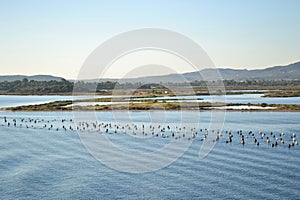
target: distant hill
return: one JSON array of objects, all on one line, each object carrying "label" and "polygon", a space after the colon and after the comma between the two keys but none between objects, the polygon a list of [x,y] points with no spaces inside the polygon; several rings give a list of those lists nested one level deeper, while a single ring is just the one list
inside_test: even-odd
[{"label": "distant hill", "polygon": [[[264,69],[254,70],[245,70],[223,69],[219,69],[219,71],[223,78],[224,79],[230,80],[231,79],[239,81],[240,80],[293,80],[300,80],[300,62],[299,62],[285,66],[277,66]],[[214,74],[214,70],[212,69],[205,69],[200,72],[209,78]]]},{"label": "distant hill", "polygon": [[222,79],[227,80],[233,80],[237,81],[244,80],[300,80],[300,62],[299,62],[285,66],[277,66],[264,69],[250,70],[245,69],[243,70],[224,68],[216,68],[218,69],[212,68],[204,69],[199,72],[193,72],[181,74],[173,74],[157,76],[149,76],[137,78],[121,79],[104,79],[101,81],[117,81],[121,83],[128,82],[156,83],[165,82],[178,82],[199,80],[203,80],[200,76],[205,77],[206,80],[215,80],[218,75],[216,71],[217,69],[220,74]]},{"label": "distant hill", "polygon": [[[134,83],[138,82],[145,83],[152,83],[169,82],[178,83],[188,81],[203,80],[202,76],[205,77],[205,80],[216,80],[218,73],[215,71],[218,70],[220,74],[222,79],[227,80],[233,80],[237,81],[244,80],[300,80],[300,61],[286,66],[276,66],[263,69],[250,70],[244,69],[244,70],[225,68],[212,68],[204,69],[198,72],[192,72],[180,74],[172,74],[157,76],[148,76],[136,78],[120,79],[108,79],[108,78],[100,80],[96,79],[84,80],[82,81],[90,82],[94,82],[117,81],[120,83],[124,83],[129,82]],[[30,81],[30,80],[41,81],[47,81],[54,80],[59,81],[63,78],[49,75],[36,75],[32,76],[16,75],[10,75],[8,76],[0,76],[0,82],[8,81],[9,82],[19,80],[26,78]],[[75,80],[68,80],[72,82]]]},{"label": "distant hill", "polygon": [[27,78],[30,82],[30,80],[39,81],[49,81],[54,80],[59,81],[63,78],[62,77],[58,77],[49,75],[35,75],[31,76],[19,75],[3,75],[5,76],[0,76],[0,82],[8,81],[9,82],[20,80],[24,80],[22,79]]}]

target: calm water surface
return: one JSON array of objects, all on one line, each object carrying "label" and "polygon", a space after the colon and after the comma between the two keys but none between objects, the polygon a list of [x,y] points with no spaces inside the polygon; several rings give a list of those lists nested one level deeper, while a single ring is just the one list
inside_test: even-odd
[{"label": "calm water surface", "polygon": [[37,96],[25,95],[27,96],[19,95],[0,95],[0,108],[7,107],[17,106],[26,105],[40,104],[47,103],[55,101],[74,100],[83,99],[88,99],[96,97],[97,98],[101,98],[112,97],[110,96],[67,96],[47,95],[41,96],[35,95]]},{"label": "calm water surface", "polygon": [[[197,156],[202,143],[200,140],[195,140],[182,157],[170,165],[158,171],[141,174],[133,174],[116,171],[105,166],[88,153],[81,143],[78,135],[73,131],[50,131],[43,129],[21,128],[2,126],[5,115],[7,119],[20,118],[36,118],[48,120],[53,119],[59,120],[72,118],[74,114],[66,112],[0,112],[0,173],[0,193],[2,199],[115,199],[119,198],[128,199],[299,199],[300,183],[300,147],[296,146],[290,149],[285,145],[273,148],[263,143],[259,146],[247,141],[243,147],[238,139],[229,145],[225,143],[226,138],[221,138],[209,155],[201,160]],[[273,131],[276,135],[284,131],[287,135],[295,133],[300,137],[300,113],[280,112],[228,112],[226,116],[223,131],[231,129],[234,133],[241,129],[246,132],[250,130],[268,132]],[[153,116],[163,116],[166,123],[174,124],[179,123],[181,112],[167,112],[162,115],[158,112],[152,112]],[[110,134],[111,140],[122,142],[132,148],[137,144],[133,137],[117,134]],[[149,112],[130,112],[131,119],[136,122],[149,122]],[[163,143],[165,139],[153,137],[148,140],[140,140],[144,144],[138,147],[140,151],[147,151],[153,142]],[[209,126],[211,113],[202,111],[199,115],[199,126],[205,128]],[[115,115],[110,112],[100,112],[96,114],[100,121],[113,122]],[[116,115],[123,115],[121,111]]]},{"label": "calm water surface", "polygon": [[179,97],[179,100],[174,100],[176,101],[183,102],[181,101],[190,102],[220,102],[218,101],[229,103],[238,103],[249,104],[247,103],[258,104],[264,103],[271,104],[300,104],[300,97],[296,97],[276,98],[270,98],[266,97],[266,98],[262,97],[263,94],[240,94],[236,95],[232,95],[220,96],[209,95],[189,96],[168,97],[145,98],[143,99],[149,99],[163,101],[172,101],[172,99],[178,99]]},{"label": "calm water surface", "polygon": [[[178,101],[176,100],[171,100],[180,98],[180,102],[184,101],[189,102],[207,102],[218,101],[230,103],[243,103],[245,104],[250,103],[254,104],[258,103],[277,104],[300,104],[300,97],[276,98],[262,98],[261,95],[263,94],[243,94],[241,95],[228,95],[223,97],[206,95],[198,96],[189,96],[167,97],[145,98],[143,99],[151,99],[161,101]],[[81,99],[87,99],[95,97],[93,96],[35,96],[31,96],[9,95],[0,95],[0,108],[5,107],[25,105],[39,104],[46,103],[54,101],[66,100]],[[75,105],[93,105],[97,104],[101,105],[110,104],[114,104],[118,102],[87,102],[85,103],[78,103]],[[95,96],[98,98],[105,98],[111,96]]]}]

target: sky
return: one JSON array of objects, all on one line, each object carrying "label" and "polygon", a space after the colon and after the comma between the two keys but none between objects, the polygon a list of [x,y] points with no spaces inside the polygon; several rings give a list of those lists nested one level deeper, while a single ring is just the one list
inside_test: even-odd
[{"label": "sky", "polygon": [[[25,74],[23,75],[46,74],[60,76],[70,79],[76,78],[82,65],[92,51],[104,42],[114,36],[127,31],[143,28],[155,28],[168,29],[183,34],[197,42],[205,51],[217,67],[241,69],[256,69],[279,65],[286,65],[300,60],[300,1],[296,0],[191,0],[105,0],[18,0],[0,0],[0,75]],[[118,73],[118,66],[115,71],[110,72],[109,77],[123,76]],[[186,72],[183,68],[179,72]],[[140,75],[133,72],[134,76]],[[119,70],[123,67],[119,64]]]}]

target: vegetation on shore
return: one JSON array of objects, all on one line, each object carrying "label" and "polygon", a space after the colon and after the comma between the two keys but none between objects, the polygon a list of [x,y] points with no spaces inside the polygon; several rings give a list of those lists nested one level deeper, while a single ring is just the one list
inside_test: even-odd
[{"label": "vegetation on shore", "polygon": [[[124,96],[128,95],[134,97],[147,97],[170,96],[193,95],[208,95],[213,94],[217,95],[222,94],[230,95],[237,94],[255,93],[264,94],[264,97],[291,97],[300,96],[300,80],[276,80],[272,81],[262,80],[250,80],[240,81],[228,80],[207,82],[203,81],[196,81],[181,83],[141,84],[143,83],[121,83],[109,81],[101,82],[87,82],[79,81],[75,83],[62,79],[59,81],[55,80],[47,81],[36,81],[25,78],[23,80],[0,82],[0,95],[78,95],[84,95],[88,94],[103,95],[113,95]],[[207,84],[213,89],[209,91]],[[224,85],[224,88],[219,88],[220,85]]]},{"label": "vegetation on shore", "polygon": [[288,89],[290,90],[279,90],[271,92],[265,93],[263,97],[300,97],[300,89],[294,90]]},{"label": "vegetation on shore", "polygon": [[[98,105],[99,104],[93,105],[82,106],[78,105],[72,106],[73,101],[57,101],[43,104],[23,106],[10,107],[6,108],[2,108],[2,110],[15,111],[73,111],[100,111],[123,110],[141,111],[144,110],[206,110],[213,110],[224,109],[224,106],[226,106],[226,110],[245,111],[256,111],[260,110],[252,107],[253,106],[260,107],[264,108],[264,111],[300,111],[300,104],[289,105],[283,104],[264,104],[266,103],[258,104],[244,104],[222,103],[198,102],[159,102],[156,100],[130,101],[127,101],[124,101],[116,104]],[[231,107],[234,106],[245,106],[250,107],[246,109],[244,108],[239,109]],[[79,100],[74,102],[80,102]]]},{"label": "vegetation on shore", "polygon": [[[68,95],[74,95],[73,90],[79,95],[112,95],[111,97],[103,98],[98,98],[70,101],[58,101],[37,105],[21,106],[6,108],[2,108],[2,110],[21,111],[59,111],[82,110],[97,110],[101,111],[114,110],[206,110],[217,109],[223,106],[229,106],[225,109],[231,110],[230,106],[257,106],[263,107],[273,111],[300,111],[300,105],[282,105],[274,104],[270,105],[264,104],[232,104],[199,102],[186,102],[184,98],[180,98],[180,96],[187,95],[226,95],[254,93],[262,94],[265,97],[300,97],[300,81],[296,80],[286,81],[274,81],[250,80],[242,81],[226,80],[222,81],[225,88],[216,87],[221,83],[213,81],[209,83],[213,91],[208,91],[207,83],[203,81],[194,81],[187,83],[144,84],[138,83],[121,83],[108,81],[97,83],[90,83],[81,81],[75,84],[64,79],[48,81],[28,81],[25,77],[22,81],[0,82],[0,94],[38,95],[49,95],[53,94]],[[95,102],[95,105],[84,106],[76,105],[81,102]],[[118,102],[116,103],[103,105],[99,102]],[[166,97],[160,100],[154,98],[157,97]],[[245,110],[250,110],[253,108],[249,107],[250,108]],[[180,100],[183,102],[175,102]],[[200,97],[198,100],[202,100]],[[72,106],[74,102],[75,106]]]},{"label": "vegetation on shore", "polygon": [[69,110],[65,108],[67,107],[66,106],[70,105],[74,102],[72,101],[56,101],[48,103],[34,105],[20,106],[4,108],[1,109],[3,110],[20,111],[56,111]]},{"label": "vegetation on shore", "polygon": [[32,80],[28,81],[28,80],[29,79],[25,78],[21,81],[19,80],[10,82],[6,81],[4,82],[0,82],[0,94],[9,94],[30,95],[41,95],[63,93],[71,93],[73,89],[73,83],[70,82],[64,79],[62,79],[59,81],[54,80],[48,81],[36,81]]},{"label": "vegetation on shore", "polygon": [[[220,83],[216,82],[210,82],[210,87],[214,89],[210,92],[207,87],[206,82],[202,81],[195,81],[188,83],[147,84],[135,83],[126,83],[120,84],[116,82],[87,83],[83,82],[79,82],[75,84],[63,79],[59,81],[28,81],[26,78],[21,81],[5,82],[0,83],[0,94],[42,95],[57,94],[72,94],[74,87],[76,87],[76,94],[83,95],[112,95],[111,97],[103,98],[95,98],[71,101],[57,101],[38,105],[20,106],[1,109],[3,110],[22,111],[59,111],[82,110],[97,110],[101,111],[112,110],[206,110],[217,109],[223,106],[227,106],[226,109],[231,110],[230,106],[258,106],[268,108],[263,110],[294,111],[300,111],[300,105],[280,105],[274,104],[270,105],[264,104],[232,104],[199,102],[186,102],[184,98],[180,98],[180,96],[187,95],[225,95],[256,93],[264,95],[263,97],[293,97],[300,96],[300,81],[249,81],[239,82],[231,80],[223,80],[225,90],[217,87]],[[75,104],[81,102],[95,102],[95,105],[82,106]],[[99,102],[118,102],[111,104],[102,104]],[[152,98],[165,96],[165,98],[160,100]],[[253,108],[249,107],[250,108],[245,110],[250,110]],[[90,90],[94,88],[96,91]],[[181,100],[183,102],[175,102]],[[200,97],[198,100],[202,100]],[[72,106],[74,102],[75,106]]]}]

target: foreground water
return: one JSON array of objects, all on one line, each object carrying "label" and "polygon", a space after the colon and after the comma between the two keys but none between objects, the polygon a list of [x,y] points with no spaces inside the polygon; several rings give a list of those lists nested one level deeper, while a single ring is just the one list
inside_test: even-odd
[{"label": "foreground water", "polygon": [[[300,181],[300,150],[299,145],[289,149],[286,145],[273,148],[265,143],[257,146],[253,143],[248,142],[243,146],[238,139],[229,145],[225,143],[226,138],[221,138],[212,151],[203,159],[199,159],[198,153],[202,143],[198,140],[194,140],[192,144],[182,156],[170,165],[155,172],[136,174],[122,172],[111,169],[99,162],[84,148],[77,133],[73,131],[49,131],[45,129],[21,128],[0,126],[0,193],[2,199],[113,199],[119,198],[130,199],[256,199],[299,199]],[[300,131],[300,113],[280,112],[271,113],[251,112],[231,112],[226,114],[223,131],[230,129],[234,132],[241,129],[246,132],[250,130],[268,132],[272,131],[276,134],[283,132],[287,135],[294,133],[299,137]],[[73,118],[73,113],[63,112],[0,112],[1,121],[5,115],[7,119],[20,118],[57,119],[57,120]],[[181,112],[130,112],[130,119],[136,122],[149,122],[149,115],[156,118],[163,117],[166,123],[176,123],[180,121]],[[110,138],[115,141],[121,141],[133,149],[137,143],[135,138],[118,134],[110,134]],[[164,139],[154,137],[147,140],[141,140],[144,145],[138,145],[140,151],[148,151],[153,142],[163,144]],[[107,122],[114,121],[115,117],[123,114],[121,113],[101,112],[96,114],[99,120]],[[199,127],[208,128],[212,113],[207,112],[200,112],[199,117]],[[185,116],[189,116],[189,112],[184,112]]]}]

